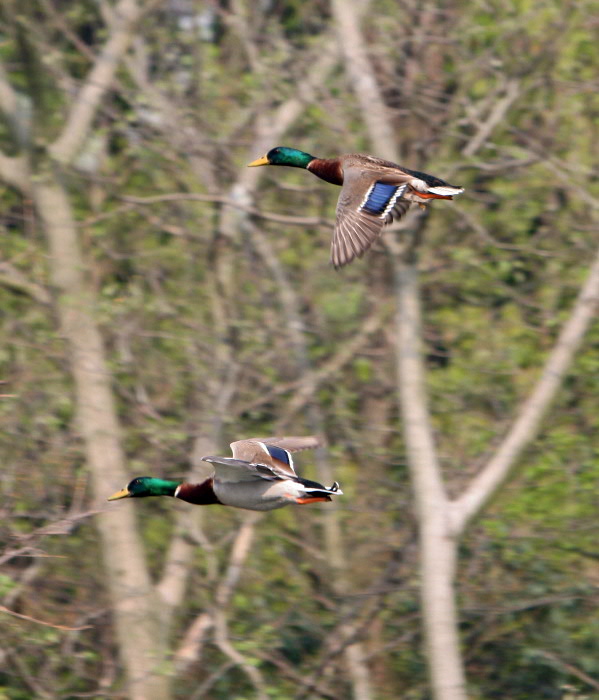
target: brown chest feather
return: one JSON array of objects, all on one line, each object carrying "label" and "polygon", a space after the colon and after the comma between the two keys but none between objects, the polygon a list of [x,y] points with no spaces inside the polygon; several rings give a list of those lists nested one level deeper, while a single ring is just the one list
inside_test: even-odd
[{"label": "brown chest feather", "polygon": [[307,169],[318,177],[330,183],[335,184],[340,186],[343,185],[343,170],[339,159],[320,159],[316,158],[308,164]]},{"label": "brown chest feather", "polygon": [[176,495],[177,498],[192,504],[200,505],[221,504],[216,495],[213,488],[213,479],[210,478],[200,484],[182,483],[179,488]]}]

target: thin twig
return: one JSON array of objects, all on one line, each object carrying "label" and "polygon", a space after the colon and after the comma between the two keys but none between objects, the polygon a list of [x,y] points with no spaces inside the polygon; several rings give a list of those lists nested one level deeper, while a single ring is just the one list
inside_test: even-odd
[{"label": "thin twig", "polygon": [[51,623],[23,614],[13,611],[2,605],[0,605],[0,611],[15,617],[41,625],[64,631],[78,631],[91,628],[93,626],[88,625],[73,627]]},{"label": "thin twig", "polygon": [[456,534],[462,533],[467,525],[480,511],[508,476],[525,448],[537,435],[544,415],[559,389],[586,332],[595,316],[596,309],[599,304],[599,248],[595,260],[591,267],[586,281],[581,289],[572,311],[560,334],[544,366],[540,377],[531,393],[520,409],[518,415],[511,428],[490,460],[462,495],[451,504],[453,529]]},{"label": "thin twig", "polygon": [[599,682],[577,667],[570,663],[563,660],[554,653],[538,649],[537,654],[549,660],[570,674],[597,690],[599,690]]},{"label": "thin twig", "polygon": [[324,225],[332,227],[333,222],[319,217],[305,217],[285,215],[264,212],[241,201],[229,198],[223,195],[211,194],[181,193],[169,193],[167,194],[144,197],[129,195],[123,195],[119,198],[125,202],[141,205],[148,205],[165,202],[193,201],[213,203],[231,207],[263,219],[291,225],[310,226]]}]

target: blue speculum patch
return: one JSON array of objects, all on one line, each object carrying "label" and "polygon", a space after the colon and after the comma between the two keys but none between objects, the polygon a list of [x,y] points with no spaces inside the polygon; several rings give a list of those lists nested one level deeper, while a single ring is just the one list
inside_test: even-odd
[{"label": "blue speculum patch", "polygon": [[381,215],[385,210],[390,201],[396,193],[398,186],[387,184],[380,182],[376,182],[366,201],[362,207],[366,211],[375,215]]},{"label": "blue speculum patch", "polygon": [[290,461],[288,452],[281,448],[271,445],[266,445],[267,449],[269,453],[273,458],[277,459],[282,462],[289,465]]}]

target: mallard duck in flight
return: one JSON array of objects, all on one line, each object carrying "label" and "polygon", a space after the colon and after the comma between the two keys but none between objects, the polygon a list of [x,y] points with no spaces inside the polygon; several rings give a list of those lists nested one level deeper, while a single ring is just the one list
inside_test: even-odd
[{"label": "mallard duck in flight", "polygon": [[266,155],[251,162],[248,167],[267,165],[282,165],[306,169],[325,181],[342,186],[337,206],[331,251],[331,260],[334,267],[339,268],[349,263],[356,257],[361,257],[381,233],[383,225],[404,215],[413,201],[424,207],[431,199],[450,199],[464,191],[462,187],[450,185],[437,177],[422,172],[410,170],[391,162],[363,154],[349,154],[330,159],[320,159],[294,148],[277,147],[270,150]]},{"label": "mallard duck in flight", "polygon": [[125,488],[109,497],[109,501],[130,497],[169,496],[198,505],[220,504],[250,510],[267,511],[293,504],[303,505],[321,501],[331,501],[331,496],[343,494],[336,481],[329,489],[319,483],[298,477],[295,471],[291,453],[306,449],[312,449],[320,445],[317,437],[303,437],[286,437],[252,438],[231,443],[232,457],[205,456],[201,459],[214,465],[214,475],[198,484],[166,480],[150,477],[136,477]]}]

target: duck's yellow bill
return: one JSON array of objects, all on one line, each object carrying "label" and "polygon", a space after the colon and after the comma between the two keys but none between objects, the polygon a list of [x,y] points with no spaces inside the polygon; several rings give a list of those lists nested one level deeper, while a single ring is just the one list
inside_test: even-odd
[{"label": "duck's yellow bill", "polygon": [[111,501],[122,499],[128,497],[132,496],[131,495],[128,490],[125,488],[110,496],[110,497],[106,500]]},{"label": "duck's yellow bill", "polygon": [[269,163],[267,156],[265,155],[249,163],[247,167],[255,167],[259,166],[268,165]]}]

